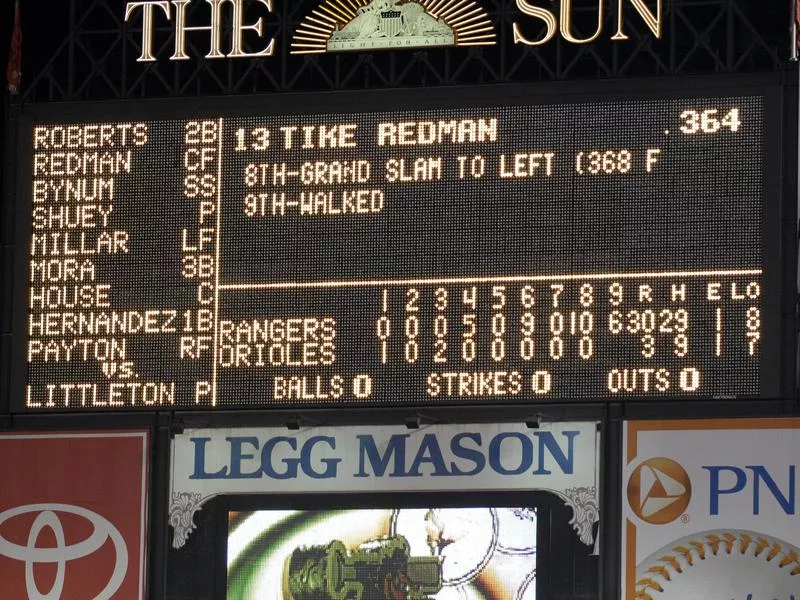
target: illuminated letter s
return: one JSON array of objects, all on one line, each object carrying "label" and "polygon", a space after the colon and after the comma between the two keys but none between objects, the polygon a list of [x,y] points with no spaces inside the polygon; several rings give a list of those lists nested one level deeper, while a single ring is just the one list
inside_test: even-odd
[{"label": "illuminated letter s", "polygon": [[520,43],[525,45],[534,46],[542,45],[551,40],[557,31],[558,27],[558,23],[556,17],[550,12],[544,8],[533,6],[526,0],[516,0],[516,6],[522,13],[532,17],[538,18],[545,22],[547,29],[545,36],[541,40],[533,41],[526,38],[520,31],[518,23],[513,22],[513,28],[514,44]]}]

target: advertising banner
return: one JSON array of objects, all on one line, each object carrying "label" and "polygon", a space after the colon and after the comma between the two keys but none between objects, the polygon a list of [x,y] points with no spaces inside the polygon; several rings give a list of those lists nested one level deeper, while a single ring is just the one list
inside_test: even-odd
[{"label": "advertising banner", "polygon": [[800,453],[800,419],[752,419],[738,420],[628,421],[624,431],[622,554],[622,598],[630,600],[797,600],[800,596],[800,521],[797,517],[797,458]]},{"label": "advertising banner", "polygon": [[85,433],[72,432],[0,434],[0,575],[0,598],[91,598],[97,600],[145,598],[145,560],[148,457],[148,433],[144,431]]},{"label": "advertising banner", "polygon": [[546,490],[556,494],[574,511],[571,523],[585,545],[594,543],[593,526],[598,520],[598,455],[599,433],[594,422],[545,424],[538,429],[528,429],[524,424],[434,425],[414,430],[393,426],[316,427],[300,431],[277,428],[255,428],[188,430],[173,439],[172,457],[170,523],[174,530],[173,547],[181,548],[194,527],[193,516],[209,498],[222,494],[321,493],[373,492]]}]

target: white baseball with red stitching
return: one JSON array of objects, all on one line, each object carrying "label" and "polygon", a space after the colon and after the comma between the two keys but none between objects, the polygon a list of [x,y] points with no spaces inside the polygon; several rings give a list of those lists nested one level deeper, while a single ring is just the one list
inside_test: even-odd
[{"label": "white baseball with red stitching", "polygon": [[800,600],[800,549],[770,536],[743,530],[721,530],[700,533],[676,540],[641,562],[637,570],[634,600]]}]

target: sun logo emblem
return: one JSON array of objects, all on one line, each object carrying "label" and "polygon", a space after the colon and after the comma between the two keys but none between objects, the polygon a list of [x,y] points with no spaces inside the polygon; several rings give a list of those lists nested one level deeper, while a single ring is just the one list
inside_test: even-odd
[{"label": "sun logo emblem", "polygon": [[292,39],[291,53],[296,54],[432,47],[491,45],[496,44],[496,34],[492,21],[484,9],[471,0],[387,0],[324,0],[299,25]]}]

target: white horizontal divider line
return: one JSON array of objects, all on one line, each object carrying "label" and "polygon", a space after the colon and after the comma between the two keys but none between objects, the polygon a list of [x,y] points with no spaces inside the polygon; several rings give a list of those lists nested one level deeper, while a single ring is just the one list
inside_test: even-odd
[{"label": "white horizontal divider line", "polygon": [[763,269],[744,270],[686,271],[664,272],[581,274],[575,275],[507,276],[479,277],[431,278],[358,280],[310,282],[248,283],[240,284],[220,284],[218,289],[236,291],[286,289],[341,288],[416,285],[444,285],[482,283],[517,283],[534,282],[590,280],[686,277],[716,277],[759,276],[763,274]]}]

